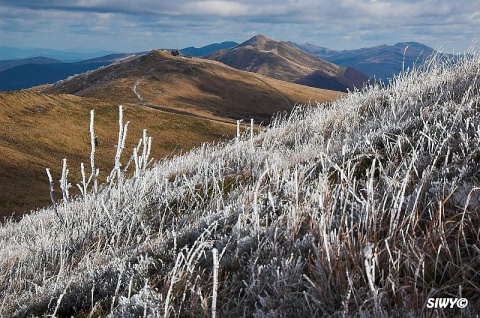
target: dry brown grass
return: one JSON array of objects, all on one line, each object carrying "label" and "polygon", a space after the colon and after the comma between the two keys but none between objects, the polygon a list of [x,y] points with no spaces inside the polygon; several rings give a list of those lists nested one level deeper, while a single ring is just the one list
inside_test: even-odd
[{"label": "dry brown grass", "polygon": [[[118,118],[118,104],[114,102],[107,102],[70,95],[51,95],[29,92],[14,92],[0,94],[0,164],[0,216],[21,215],[25,211],[50,204],[47,175],[44,168],[50,167],[56,184],[60,178],[62,158],[67,158],[72,182],[80,181],[79,166],[82,161],[88,166],[90,150],[90,137],[88,127],[90,109],[95,109],[95,129],[99,143],[96,153],[96,163],[105,177],[112,167],[116,149]],[[140,112],[139,106],[129,104],[124,107],[125,121],[131,121],[127,141],[127,149],[132,149],[138,141],[144,127],[153,138],[153,158],[159,159],[167,155],[187,150],[206,141],[212,141],[231,137],[236,131],[235,125],[162,112],[143,107]],[[122,158],[124,162],[129,158]]]}]

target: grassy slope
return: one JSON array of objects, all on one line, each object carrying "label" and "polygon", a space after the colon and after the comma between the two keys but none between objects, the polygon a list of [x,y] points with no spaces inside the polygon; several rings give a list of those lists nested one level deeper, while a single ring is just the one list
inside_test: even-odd
[{"label": "grassy slope", "polygon": [[[103,189],[67,204],[28,215],[18,222],[8,222],[0,227],[0,313],[5,316],[52,315],[84,317],[88,315],[110,316],[210,316],[215,308],[218,316],[290,317],[295,316],[442,316],[479,314],[480,222],[480,130],[480,89],[479,84],[480,58],[475,56],[456,65],[433,63],[428,71],[404,75],[388,88],[372,87],[362,92],[353,93],[329,106],[296,110],[292,116],[274,121],[271,128],[252,137],[248,132],[241,139],[215,146],[205,145],[184,155],[165,160],[151,168],[137,167],[135,178],[115,180]],[[429,297],[466,297],[470,304],[464,309],[428,309],[426,304]],[[218,276],[213,266],[214,250],[219,252]]]},{"label": "grassy slope", "polygon": [[[0,216],[10,216],[14,211],[18,215],[31,209],[51,204],[48,187],[48,181],[45,168],[50,167],[56,183],[60,177],[62,159],[67,158],[71,173],[71,179],[74,185],[80,180],[79,167],[81,162],[90,165],[90,134],[88,125],[91,108],[95,110],[96,123],[95,131],[98,136],[97,159],[97,166],[103,171],[110,169],[116,151],[118,119],[118,104],[89,98],[83,98],[71,95],[48,95],[25,92],[0,93],[0,148],[3,155],[0,158]],[[232,124],[213,122],[181,115],[160,112],[147,108],[138,109],[138,105],[125,105],[125,120],[131,121],[129,138],[126,146],[132,149],[142,135],[142,129],[146,128],[155,142],[152,156],[159,158],[195,147],[206,141],[212,141],[231,137],[237,128]]]}]

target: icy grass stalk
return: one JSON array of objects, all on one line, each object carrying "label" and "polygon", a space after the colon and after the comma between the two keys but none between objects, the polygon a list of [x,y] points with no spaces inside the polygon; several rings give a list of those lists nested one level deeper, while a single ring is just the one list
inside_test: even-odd
[{"label": "icy grass stalk", "polygon": [[57,312],[59,309],[63,298],[66,293],[68,288],[69,288],[71,282],[69,281],[65,287],[64,291],[61,293],[57,300],[55,309],[52,315],[52,317],[56,317],[57,313]]},{"label": "icy grass stalk", "polygon": [[215,248],[212,249],[213,265],[213,282],[212,301],[211,318],[216,318],[217,295],[218,285],[218,266],[219,268],[218,261],[218,250]]},{"label": "icy grass stalk", "polygon": [[81,182],[77,186],[85,200],[88,192],[89,183],[93,181],[93,192],[97,194],[98,188],[98,179],[99,171],[95,165],[95,156],[96,144],[98,140],[94,130],[94,112],[93,108],[90,112],[90,123],[89,127],[90,135],[90,143],[91,147],[90,156],[90,164],[91,172],[87,180],[86,176],[84,163],[82,162],[80,167],[82,178]]},{"label": "icy grass stalk", "polygon": [[98,183],[97,179],[98,175],[98,172],[95,166],[95,149],[96,145],[97,137],[95,134],[94,127],[94,110],[92,109],[90,113],[90,126],[91,152],[90,156],[91,174],[90,178],[93,178],[93,185],[94,193],[97,193],[98,189]]},{"label": "icy grass stalk", "polygon": [[49,168],[46,168],[46,172],[48,177],[49,183],[50,199],[51,197],[52,206],[56,214],[58,215],[58,212],[56,202],[53,194],[54,190],[54,185],[52,176]]},{"label": "icy grass stalk", "polygon": [[[133,151],[133,157],[135,165],[135,177],[139,177],[145,170],[149,163],[150,163],[149,159],[151,148],[152,138],[147,136],[147,130],[144,128],[142,137],[139,141],[138,145]],[[138,154],[138,150],[142,147],[142,151],[141,155]]]},{"label": "icy grass stalk", "polygon": [[62,175],[60,180],[60,187],[62,191],[63,200],[66,204],[70,202],[69,189],[71,185],[68,181],[68,174],[69,170],[67,168],[67,160],[65,157],[63,160]]},{"label": "icy grass stalk", "polygon": [[197,239],[196,239],[191,248],[185,247],[178,253],[172,272],[169,274],[170,278],[170,282],[164,305],[164,318],[170,317],[170,312],[174,309],[172,305],[174,298],[174,286],[180,283],[186,287],[183,288],[182,295],[180,295],[181,287],[178,287],[177,298],[178,296],[177,303],[181,307],[185,301],[187,289],[195,291],[195,284],[191,285],[188,283],[192,275],[196,272],[196,268],[199,261],[205,254],[205,250],[211,247],[212,241],[205,239],[209,237],[218,225],[214,223],[204,230]]},{"label": "icy grass stalk", "polygon": [[112,182],[116,177],[121,185],[122,179],[121,161],[120,163],[123,148],[124,150],[129,122],[128,120],[124,126],[123,121],[123,106],[120,104],[119,109],[118,130],[119,128],[117,144],[116,146],[117,148],[116,154],[114,160],[114,167],[107,181],[108,182]]}]

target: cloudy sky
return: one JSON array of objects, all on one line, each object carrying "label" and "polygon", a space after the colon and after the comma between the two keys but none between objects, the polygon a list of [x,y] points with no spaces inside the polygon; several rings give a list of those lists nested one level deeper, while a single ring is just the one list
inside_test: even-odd
[{"label": "cloudy sky", "polygon": [[480,0],[259,0],[205,1],[183,0],[0,0],[0,46],[33,47],[59,49],[90,48],[111,50],[121,52],[133,52],[157,48],[181,48],[189,46],[200,46],[229,40],[242,42],[259,33],[274,39],[304,43],[309,43],[334,49],[347,49],[409,41],[418,41],[446,52],[462,52],[475,40],[480,40]]}]

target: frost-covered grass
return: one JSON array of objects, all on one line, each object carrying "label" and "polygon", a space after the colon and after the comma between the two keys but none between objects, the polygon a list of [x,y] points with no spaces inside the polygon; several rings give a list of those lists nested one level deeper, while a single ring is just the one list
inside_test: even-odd
[{"label": "frost-covered grass", "polygon": [[[33,212],[17,222],[5,222],[0,229],[0,316],[11,317],[36,316],[119,317],[215,317],[428,316],[476,315],[480,309],[480,56],[473,54],[456,63],[433,59],[424,70],[415,70],[401,75],[388,86],[373,86],[326,105],[298,107],[289,116],[276,118],[268,129],[251,135],[249,130],[232,141],[215,145],[206,144],[183,155],[165,159],[147,168],[149,140],[144,135],[130,165],[133,177],[126,178],[117,161],[107,184],[96,187],[87,172],[82,187],[87,195],[72,199],[67,195],[68,183],[63,177],[62,187],[65,199],[49,209]],[[429,297],[465,297],[470,303],[465,309],[430,309],[425,306]]]}]

